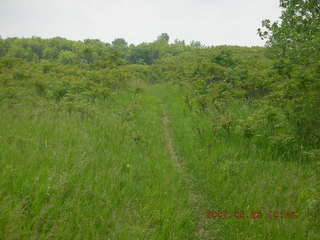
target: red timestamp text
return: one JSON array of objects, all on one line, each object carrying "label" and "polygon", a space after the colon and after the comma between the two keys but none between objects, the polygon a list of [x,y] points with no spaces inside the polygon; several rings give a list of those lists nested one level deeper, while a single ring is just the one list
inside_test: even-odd
[{"label": "red timestamp text", "polygon": [[250,211],[236,210],[232,211],[222,210],[209,210],[208,209],[206,218],[209,219],[257,219],[267,218],[272,219],[294,219],[298,217],[297,211],[293,210],[284,211],[272,210],[267,211],[255,210]]}]

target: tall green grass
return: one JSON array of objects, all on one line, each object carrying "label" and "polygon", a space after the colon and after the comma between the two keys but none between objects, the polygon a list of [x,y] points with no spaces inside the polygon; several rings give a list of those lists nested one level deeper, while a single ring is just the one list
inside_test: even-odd
[{"label": "tall green grass", "polygon": [[[319,194],[317,187],[319,180],[316,169],[320,167],[315,162],[303,160],[300,154],[295,151],[286,151],[282,153],[276,148],[269,144],[267,138],[255,143],[238,134],[217,133],[212,130],[211,118],[190,112],[184,101],[185,94],[182,88],[166,85],[158,86],[154,91],[166,104],[172,120],[175,143],[178,149],[178,153],[190,175],[194,176],[194,184],[208,204],[208,208],[197,214],[206,215],[208,210],[226,210],[230,218],[215,218],[207,219],[207,229],[213,233],[213,239],[310,239],[314,240],[320,239],[319,216],[315,207]],[[231,106],[237,113],[240,119],[246,112],[255,110],[238,104],[237,106]],[[284,216],[286,212],[295,210],[299,217],[291,219]],[[242,219],[235,218],[235,211],[243,211],[246,218]],[[251,215],[255,210],[262,213],[261,218],[253,219]],[[270,210],[273,216],[278,210],[283,217],[269,217]]]},{"label": "tall green grass", "polygon": [[[212,131],[212,119],[205,115],[200,115],[190,111],[184,101],[184,89],[166,84],[151,86],[139,85],[139,90],[114,92],[107,100],[81,106],[72,101],[67,105],[43,102],[31,98],[27,101],[0,104],[0,239],[170,239],[198,239],[199,223],[207,232],[206,239],[305,239],[314,240],[319,239],[319,224],[316,205],[318,197],[317,163],[304,160],[300,153],[287,151],[282,153],[271,146],[266,138],[257,142],[253,142],[238,134],[228,133],[219,133]],[[170,120],[170,131],[178,157],[188,174],[184,175],[176,168],[169,155],[163,129],[163,106]],[[208,219],[204,222],[199,221],[207,216],[209,210],[226,210],[231,217],[227,219]],[[282,214],[295,209],[298,218],[269,218],[268,211],[278,211]],[[245,106],[231,106],[239,118],[256,109]],[[190,191],[196,191],[205,204],[197,207],[189,200]],[[238,219],[233,216],[234,211],[244,211],[249,218]],[[262,211],[261,219],[250,218],[251,211]],[[192,186],[187,185],[191,180]]]},{"label": "tall green grass", "polygon": [[146,91],[139,93],[122,92],[105,102],[98,103],[92,106],[93,114],[57,111],[44,107],[35,108],[28,104],[13,106],[1,105],[0,130],[0,239],[147,239],[194,239],[194,223],[191,208],[188,204],[188,197],[182,177],[173,166],[166,150],[162,126],[162,113],[157,99]]}]

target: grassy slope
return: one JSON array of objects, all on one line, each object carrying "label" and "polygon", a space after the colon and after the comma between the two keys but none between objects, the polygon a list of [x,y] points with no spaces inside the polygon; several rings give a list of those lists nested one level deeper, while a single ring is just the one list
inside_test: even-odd
[{"label": "grassy slope", "polygon": [[[213,239],[317,239],[317,236],[305,235],[309,227],[306,212],[311,191],[309,187],[315,185],[313,165],[300,163],[279,157],[274,158],[267,154],[265,150],[244,142],[240,137],[220,138],[207,131],[200,137],[196,129],[210,129],[210,123],[208,119],[191,114],[184,105],[181,89],[161,84],[139,94],[123,92],[111,101],[95,105],[95,115],[58,113],[46,108],[34,108],[30,105],[10,108],[0,105],[0,180],[0,239],[183,239],[196,239],[197,223],[206,216],[208,208],[226,210],[231,213],[235,210],[243,210],[248,214],[252,210],[296,210],[300,216],[296,219],[270,219],[266,217],[256,220],[251,219],[241,220],[237,219],[217,220],[209,219],[205,227]],[[166,148],[162,119],[162,103],[170,118],[171,135],[174,139],[174,146],[189,176],[193,178],[193,189],[197,191],[206,205],[200,209],[195,207],[189,199],[190,188],[185,178],[174,166]]]},{"label": "grassy slope", "polygon": [[[270,149],[248,143],[244,138],[237,136],[219,137],[212,133],[210,121],[205,116],[200,117],[189,112],[184,103],[183,93],[181,89],[165,84],[154,91],[165,101],[168,111],[171,116],[176,145],[181,158],[188,171],[195,179],[194,184],[207,202],[210,210],[226,210],[231,218],[227,219],[208,220],[209,224],[207,228],[215,233],[215,239],[319,239],[320,233],[308,215],[309,206],[316,197],[314,187],[318,184],[314,164],[299,162],[297,156],[279,155],[274,155]],[[279,211],[282,215],[287,211],[295,210],[299,215],[296,219],[280,218],[269,218],[268,211]],[[235,218],[234,211],[244,211],[247,220]],[[253,211],[262,211],[262,219],[250,218]],[[240,113],[243,106],[237,106]],[[199,129],[203,135],[199,136]]]},{"label": "grassy slope", "polygon": [[0,239],[193,239],[194,226],[182,177],[173,166],[166,152],[161,118],[162,113],[156,98],[146,92],[140,95],[124,93],[114,98],[113,102],[96,106],[96,114],[89,118],[78,114],[56,113],[45,108],[38,110],[26,107],[7,108],[1,105],[0,130],[0,214]]}]

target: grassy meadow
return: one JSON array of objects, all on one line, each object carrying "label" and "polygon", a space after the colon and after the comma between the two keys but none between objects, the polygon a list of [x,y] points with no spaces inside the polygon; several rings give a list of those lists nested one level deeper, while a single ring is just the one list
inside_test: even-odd
[{"label": "grassy meadow", "polygon": [[[281,155],[273,153],[272,148],[262,148],[239,136],[217,136],[211,131],[205,131],[200,136],[199,131],[210,128],[209,120],[189,111],[183,99],[183,88],[166,84],[139,87],[139,91],[120,91],[106,102],[98,102],[87,112],[82,113],[63,111],[29,104],[1,105],[1,123],[0,142],[1,176],[0,239],[317,239],[319,232],[313,226],[315,221],[308,211],[316,192],[314,188],[317,179],[314,171],[317,166],[311,162],[302,162],[298,155]],[[173,163],[167,148],[163,127],[164,108],[170,120],[170,134],[180,162],[187,174],[182,174]],[[279,210],[281,214],[295,210],[298,216],[294,218],[269,217],[266,212]],[[207,218],[207,212],[215,209],[227,211],[230,218]],[[245,211],[246,219],[234,218],[233,211]],[[262,218],[250,218],[251,211],[262,211]],[[190,200],[189,193],[194,191],[201,198],[196,201]],[[201,226],[205,234],[198,233]]]},{"label": "grassy meadow", "polygon": [[320,240],[320,110],[320,2],[313,0],[280,0],[281,21],[272,23],[265,19],[257,33],[266,41],[265,47],[217,46],[206,46],[197,41],[187,42],[177,39],[172,43],[168,34],[162,33],[155,41],[136,45],[127,43],[125,39],[119,38],[109,43],[94,39],[75,41],[59,37],[44,39],[39,37],[25,38],[0,38],[0,240],[230,240]]},{"label": "grassy meadow", "polygon": [[33,111],[33,107],[27,106],[1,107],[1,170],[0,239],[179,239],[192,239],[194,227],[193,222],[192,207],[188,205],[187,196],[182,178],[172,166],[165,148],[164,138],[162,132],[161,112],[157,98],[144,93],[138,95],[121,93],[108,104],[102,102],[96,105],[94,116],[65,113],[58,113],[50,109],[43,108]]}]

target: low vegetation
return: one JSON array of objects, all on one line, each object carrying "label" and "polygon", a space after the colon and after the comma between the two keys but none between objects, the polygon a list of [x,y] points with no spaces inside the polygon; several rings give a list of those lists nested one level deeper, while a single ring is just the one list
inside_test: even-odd
[{"label": "low vegetation", "polygon": [[320,120],[319,116],[320,90],[320,6],[317,0],[280,0],[282,11],[281,22],[272,23],[266,19],[258,32],[267,42],[265,47],[205,46],[195,41],[188,44],[180,39],[170,43],[168,34],[163,33],[154,42],[130,45],[123,39],[115,39],[111,44],[96,40],[72,41],[62,38],[42,39],[37,37],[0,39],[0,203],[0,239],[298,239],[320,239],[320,178]]}]

